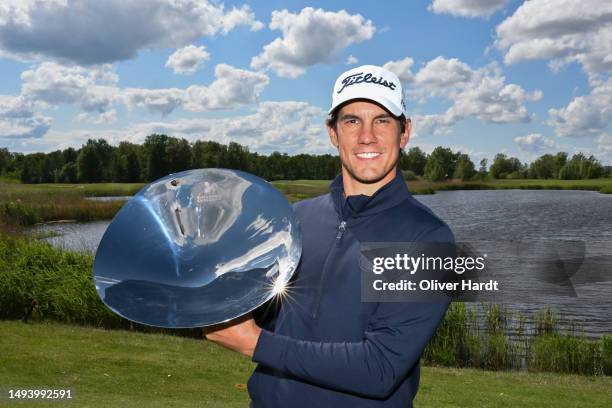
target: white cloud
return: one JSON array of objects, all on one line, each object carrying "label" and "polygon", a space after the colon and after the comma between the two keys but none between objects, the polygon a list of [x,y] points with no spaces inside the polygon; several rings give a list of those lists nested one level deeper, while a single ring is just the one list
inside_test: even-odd
[{"label": "white cloud", "polygon": [[428,9],[437,14],[445,13],[464,17],[488,17],[508,4],[512,0],[434,0]]},{"label": "white cloud", "polygon": [[146,135],[156,132],[161,132],[191,140],[213,140],[223,143],[234,141],[248,146],[255,151],[268,153],[274,150],[293,153],[302,152],[330,152],[331,145],[323,129],[324,117],[324,110],[303,102],[287,101],[285,102],[263,102],[259,104],[255,113],[241,116],[215,119],[181,119],[171,122],[157,122],[140,124],[133,127],[132,132],[141,136],[143,140]]},{"label": "white cloud", "polygon": [[405,83],[409,83],[414,80],[414,76],[411,70],[414,63],[413,59],[409,57],[400,60],[394,61],[389,61],[383,65],[384,68],[389,70],[397,75],[401,82]]},{"label": "white cloud", "polygon": [[215,69],[215,79],[209,86],[193,85],[185,89],[173,88],[153,89],[129,88],[122,90],[122,98],[126,105],[131,109],[135,107],[143,108],[152,113],[157,113],[165,116],[179,108],[195,112],[224,109],[230,109],[256,102],[261,92],[269,82],[269,78],[264,73],[243,70],[224,64],[218,64]]},{"label": "white cloud", "polygon": [[420,102],[424,102],[434,97],[449,101],[451,105],[444,113],[415,116],[415,130],[421,134],[425,133],[442,134],[450,132],[454,123],[469,117],[474,117],[485,123],[492,123],[499,124],[531,121],[534,117],[525,106],[525,102],[539,100],[542,96],[542,92],[538,90],[529,93],[517,84],[507,83],[499,68],[495,63],[478,69],[473,69],[457,59],[448,59],[441,57],[437,57],[424,65],[414,76],[414,81],[411,86],[406,92],[410,97]]},{"label": "white cloud", "polygon": [[206,61],[210,58],[210,54],[206,50],[204,46],[197,47],[193,45],[191,45],[178,49],[168,57],[165,66],[173,70],[174,74],[192,74],[199,69],[202,62]]},{"label": "white cloud", "polygon": [[455,58],[448,59],[439,56],[430,61],[422,68],[418,72],[415,77],[416,89],[424,96],[441,95],[448,94],[449,91],[464,88],[468,85],[474,75],[474,71],[466,64]]},{"label": "white cloud", "polygon": [[603,133],[605,134],[601,134],[597,141],[598,147],[598,149],[603,151],[607,153],[612,153],[612,134],[608,133]]},{"label": "white cloud", "polygon": [[559,109],[550,109],[548,124],[554,127],[558,135],[573,137],[597,136],[605,132],[612,120],[612,77],[605,82],[593,87],[590,94],[574,98],[567,106]]},{"label": "white cloud", "polygon": [[518,145],[521,150],[532,153],[541,153],[550,151],[556,146],[553,140],[545,137],[541,134],[537,133],[533,133],[523,136],[515,137],[514,140]]},{"label": "white cloud", "polygon": [[117,76],[109,65],[98,66],[87,68],[76,66],[65,66],[51,62],[44,62],[35,68],[25,71],[21,74],[22,84],[21,95],[33,104],[45,108],[53,108],[61,104],[78,104],[83,111],[103,113],[107,110],[116,98],[118,89],[115,85],[118,80]]},{"label": "white cloud", "polygon": [[75,117],[73,121],[80,122],[90,122],[96,124],[110,124],[116,122],[117,118],[117,112],[114,108],[106,112],[101,113],[96,116],[86,112],[82,112]]},{"label": "white cloud", "polygon": [[33,111],[31,104],[21,96],[0,95],[0,139],[13,139],[40,138],[49,130],[52,120],[51,118]]},{"label": "white cloud", "polygon": [[5,0],[0,7],[0,51],[15,58],[29,60],[49,59],[86,65],[112,62],[133,58],[141,49],[175,47],[181,47],[203,36],[212,36],[218,33],[225,34],[240,25],[246,25],[252,30],[262,29],[263,24],[255,19],[253,12],[246,5],[226,11],[222,3],[202,0],[109,0],[102,2],[95,0]]},{"label": "white cloud", "polygon": [[565,64],[576,61],[580,63],[588,74],[592,76],[612,69],[612,2],[596,0],[532,0],[524,3],[509,17],[498,26],[495,46],[506,54],[504,58],[507,64],[514,64],[525,60],[542,59],[551,59],[551,67],[556,70]]},{"label": "white cloud", "polygon": [[231,117],[215,118],[178,119],[173,121],[159,121],[133,124],[123,129],[50,131],[43,138],[27,140],[27,144],[22,144],[17,140],[7,140],[9,149],[21,151],[47,151],[80,146],[89,138],[103,138],[115,145],[122,141],[128,141],[141,144],[149,134],[156,133],[164,133],[171,136],[184,138],[190,141],[203,140],[212,140],[226,144],[232,141],[248,146],[251,150],[266,154],[276,150],[290,154],[305,153],[321,154],[335,152],[324,129],[325,112],[320,108],[304,102],[291,101],[281,102],[261,102],[253,113]]},{"label": "white cloud", "polygon": [[354,65],[358,63],[359,62],[357,58],[352,55],[349,55],[346,61],[346,65]]},{"label": "white cloud", "polygon": [[215,71],[215,80],[208,86],[194,85],[184,89],[175,88],[157,89],[128,88],[122,89],[117,86],[118,78],[110,65],[94,66],[87,68],[79,66],[66,66],[51,62],[45,62],[22,73],[22,88],[19,96],[0,95],[0,137],[11,138],[40,138],[50,129],[51,118],[35,111],[43,109],[55,109],[62,105],[77,105],[82,111],[73,119],[78,122],[87,122],[97,124],[113,124],[117,119],[116,105],[121,102],[130,109],[141,108],[151,113],[165,116],[180,108],[190,111],[203,111],[235,108],[256,102],[262,90],[270,81],[264,73],[241,70],[224,64],[217,65]]},{"label": "white cloud", "polygon": [[215,81],[209,86],[203,86],[193,85],[186,89],[187,99],[185,109],[193,111],[200,111],[222,109],[229,109],[256,102],[261,92],[268,85],[269,81],[268,76],[260,72],[254,72],[235,68],[225,64],[218,64],[215,69]]},{"label": "white cloud", "polygon": [[185,91],[182,89],[174,88],[154,89],[132,88],[127,88],[121,91],[122,100],[130,110],[136,107],[143,108],[152,113],[160,114],[165,116],[171,113],[176,109],[184,105],[185,101]]},{"label": "white cloud", "polygon": [[452,97],[454,104],[446,113],[454,120],[460,120],[470,116],[476,117],[485,123],[494,123],[498,124],[518,122],[530,122],[534,117],[523,103],[527,101],[538,101],[543,94],[538,90],[528,95],[518,84],[506,84],[504,76],[485,76],[472,83],[473,87],[461,90]]},{"label": "white cloud", "polygon": [[454,122],[449,116],[442,114],[429,114],[427,115],[414,115],[412,119],[414,131],[416,137],[426,134],[442,135],[451,133]]},{"label": "white cloud", "polygon": [[[96,66],[88,68],[76,66],[65,66],[51,62],[46,62],[21,73],[22,85],[20,94],[16,96],[0,95],[0,137],[7,138],[40,138],[47,133],[51,125],[52,119],[36,111],[42,109],[54,109],[63,104],[74,104],[79,106],[85,116],[89,113],[96,113],[98,117],[96,121],[107,123],[115,120],[116,112],[110,109],[117,96],[118,89],[115,85],[118,80],[117,76],[109,65]],[[77,115],[82,119],[82,115]]]},{"label": "white cloud", "polygon": [[342,50],[354,43],[362,42],[371,38],[375,31],[375,26],[359,14],[351,15],[344,10],[333,12],[306,7],[298,14],[294,14],[286,10],[272,12],[272,17],[269,26],[270,30],[282,30],[283,38],[278,38],[266,45],[261,53],[253,58],[250,66],[255,69],[265,69],[270,68],[282,77],[295,78],[303,74],[307,67],[320,63],[331,63],[337,61]]}]

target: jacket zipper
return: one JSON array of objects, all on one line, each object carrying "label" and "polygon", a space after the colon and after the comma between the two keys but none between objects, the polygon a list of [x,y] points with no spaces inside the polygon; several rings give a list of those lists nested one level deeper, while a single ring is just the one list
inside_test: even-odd
[{"label": "jacket zipper", "polygon": [[346,221],[342,220],[338,227],[338,233],[336,237],[336,246],[339,246],[343,235],[346,229]]},{"label": "jacket zipper", "polygon": [[320,301],[328,272],[329,267],[332,257],[332,253],[335,252],[335,248],[339,247],[343,236],[346,230],[346,221],[342,219],[337,228],[338,230],[335,240],[335,244],[329,250],[324,263],[322,275],[320,280],[316,298],[313,303],[312,317],[317,319]]}]

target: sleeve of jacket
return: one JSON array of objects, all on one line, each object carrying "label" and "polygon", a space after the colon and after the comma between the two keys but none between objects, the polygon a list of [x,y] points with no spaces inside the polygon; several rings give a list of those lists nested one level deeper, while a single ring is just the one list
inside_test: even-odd
[{"label": "sleeve of jacket", "polygon": [[[253,356],[253,361],[281,371],[306,381],[326,387],[376,398],[386,398],[418,362],[422,353],[443,317],[448,307],[448,301],[426,303],[407,302],[403,303],[379,303],[374,316],[364,334],[363,340],[359,342],[324,342],[306,341],[272,333],[266,330],[262,331]],[[446,225],[423,234],[419,239],[434,242],[455,242],[452,233]]]}]

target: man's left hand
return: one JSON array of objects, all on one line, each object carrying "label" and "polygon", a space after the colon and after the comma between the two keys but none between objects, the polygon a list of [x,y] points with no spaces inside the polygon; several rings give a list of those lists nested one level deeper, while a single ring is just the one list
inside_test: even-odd
[{"label": "man's left hand", "polygon": [[250,313],[239,318],[223,324],[207,327],[203,329],[205,337],[209,340],[222,346],[247,356],[252,357],[262,329],[256,324]]}]

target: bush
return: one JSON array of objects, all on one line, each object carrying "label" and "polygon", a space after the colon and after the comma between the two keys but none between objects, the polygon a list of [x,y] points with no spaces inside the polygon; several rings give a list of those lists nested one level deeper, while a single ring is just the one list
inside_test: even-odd
[{"label": "bush", "polygon": [[32,320],[50,320],[115,329],[126,329],[150,332],[173,334],[201,338],[201,329],[162,329],[134,323],[115,314],[107,308],[97,294],[92,277],[93,256],[87,253],[60,250],[46,243],[10,236],[0,231],[0,319],[21,319],[34,299],[37,303],[31,316]]},{"label": "bush", "polygon": [[418,180],[418,178],[416,174],[413,171],[409,170],[403,170],[402,173],[403,177],[405,181],[414,181]]},{"label": "bush", "polygon": [[19,225],[23,226],[28,225],[32,225],[38,222],[38,217],[35,211],[30,207],[18,202],[4,202],[0,204],[0,222],[10,225]]}]

